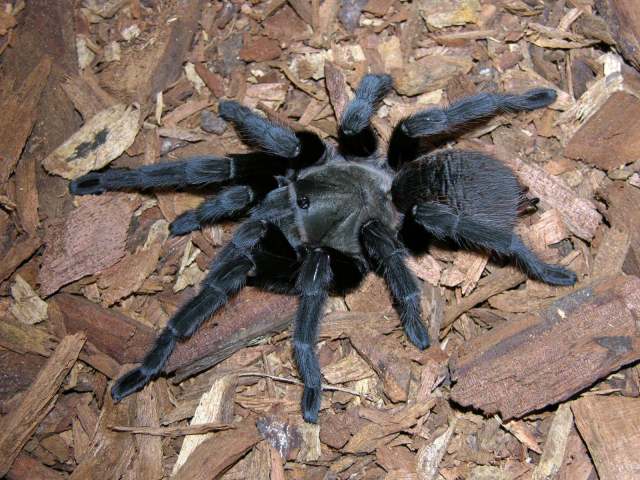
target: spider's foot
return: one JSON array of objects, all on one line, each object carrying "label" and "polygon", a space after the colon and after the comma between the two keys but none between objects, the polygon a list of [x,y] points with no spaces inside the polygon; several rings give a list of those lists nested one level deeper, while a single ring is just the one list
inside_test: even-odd
[{"label": "spider's foot", "polygon": [[111,390],[111,396],[116,403],[128,396],[142,389],[152,380],[152,376],[146,373],[139,367],[128,372],[122,376],[116,381]]},{"label": "spider's foot", "polygon": [[555,90],[547,88],[537,88],[525,92],[522,96],[523,107],[528,110],[532,110],[542,108],[554,103],[557,98],[557,93]]},{"label": "spider's foot", "polygon": [[81,195],[100,194],[106,191],[101,181],[101,173],[91,172],[71,181],[68,188],[73,195]]},{"label": "spider's foot", "polygon": [[305,386],[304,389],[301,406],[304,420],[309,423],[317,423],[318,419],[318,415],[321,403],[321,387],[309,387]]},{"label": "spider's foot", "polygon": [[199,230],[201,226],[194,211],[187,211],[181,215],[176,218],[170,225],[170,232],[172,236],[179,236],[187,234],[195,230]]},{"label": "spider's foot", "polygon": [[545,265],[543,270],[540,275],[540,280],[550,285],[565,286],[571,286],[575,284],[577,280],[577,275],[572,271],[561,266],[555,265]]},{"label": "spider's foot", "polygon": [[430,343],[429,335],[426,326],[422,322],[418,320],[407,322],[404,325],[405,334],[410,341],[414,345],[421,350],[424,350],[429,347]]}]

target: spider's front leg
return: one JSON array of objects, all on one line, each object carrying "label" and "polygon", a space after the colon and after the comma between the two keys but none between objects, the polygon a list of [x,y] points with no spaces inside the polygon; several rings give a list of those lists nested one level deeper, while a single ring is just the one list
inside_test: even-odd
[{"label": "spider's front leg", "polygon": [[406,264],[405,259],[407,255],[405,250],[395,237],[392,231],[379,221],[375,220],[364,225],[361,235],[362,241],[369,257],[381,271],[393,298],[406,334],[410,341],[417,347],[425,350],[430,344],[428,332],[422,320],[422,314],[419,285],[416,279]]},{"label": "spider's front leg", "polygon": [[419,153],[418,139],[430,138],[436,139],[459,132],[462,128],[504,112],[510,112],[529,111],[545,107],[553,103],[558,96],[553,89],[537,88],[520,95],[512,94],[503,94],[483,93],[464,98],[444,108],[433,108],[421,111],[404,119],[395,128],[390,141],[388,154],[389,164],[396,169],[402,164],[414,160]]},{"label": "spider's front leg", "polygon": [[355,92],[355,98],[347,105],[340,121],[338,141],[344,153],[357,156],[368,156],[375,152],[377,145],[377,139],[370,125],[371,118],[374,114],[385,96],[392,90],[392,78],[388,75],[375,75],[369,74],[364,76]]},{"label": "spider's front leg", "polygon": [[230,182],[241,182],[249,178],[261,175],[271,175],[286,171],[286,165],[267,155],[258,153],[231,155],[227,157],[201,156],[192,157],[179,161],[148,165],[135,169],[111,169],[101,172],[91,172],[72,181],[69,186],[71,194],[78,195],[100,194],[108,191],[162,189],[170,188],[181,189],[191,187],[201,188],[206,186]]},{"label": "spider's front leg", "polygon": [[301,153],[302,147],[300,140],[290,128],[271,121],[259,115],[248,108],[234,101],[220,101],[219,106],[219,115],[225,120],[233,124],[244,141],[249,145],[267,153],[284,158],[295,158]]},{"label": "spider's front leg", "polygon": [[178,340],[187,338],[193,334],[203,322],[226,303],[229,297],[237,292],[244,286],[248,274],[254,267],[251,253],[263,237],[267,228],[266,223],[251,221],[240,226],[231,241],[216,258],[212,264],[210,272],[202,283],[201,291],[181,308],[170,320],[157,339],[151,350],[147,353],[140,366],[130,371],[118,379],[112,388],[111,393],[115,401],[119,401],[129,395],[141,389],[160,374]]},{"label": "spider's front leg", "polygon": [[296,283],[296,288],[301,298],[295,320],[293,341],[294,353],[298,368],[304,384],[304,388],[301,406],[304,420],[311,423],[317,423],[321,400],[321,375],[319,363],[315,351],[315,346],[317,339],[318,326],[328,294],[328,290],[332,280],[332,274],[329,255],[320,249],[315,249],[308,254],[303,261]]}]

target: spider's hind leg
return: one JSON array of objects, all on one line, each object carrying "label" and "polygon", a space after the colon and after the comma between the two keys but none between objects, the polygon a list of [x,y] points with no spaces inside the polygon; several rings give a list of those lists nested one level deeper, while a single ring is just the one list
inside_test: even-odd
[{"label": "spider's hind leg", "polygon": [[415,220],[426,230],[439,239],[450,238],[462,246],[492,251],[499,255],[508,257],[514,260],[530,277],[552,285],[566,286],[575,284],[577,278],[575,273],[561,266],[548,264],[539,259],[522,241],[519,236],[508,229],[501,226],[490,226],[464,215],[460,215],[449,205],[432,202],[425,202],[414,207],[412,213]]},{"label": "spider's hind leg", "polygon": [[247,222],[239,227],[230,243],[225,247],[212,264],[210,272],[203,282],[201,290],[196,296],[180,308],[170,320],[157,339],[154,345],[144,358],[141,364],[118,379],[112,388],[111,393],[114,400],[118,401],[141,389],[160,374],[178,340],[191,336],[203,322],[228,301],[229,296],[233,295],[244,286],[248,274],[254,267],[251,251],[258,245],[268,227],[261,222]]}]

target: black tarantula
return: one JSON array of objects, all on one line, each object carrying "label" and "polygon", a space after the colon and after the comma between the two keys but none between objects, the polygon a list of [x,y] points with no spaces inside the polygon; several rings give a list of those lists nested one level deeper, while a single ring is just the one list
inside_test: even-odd
[{"label": "black tarantula", "polygon": [[557,96],[552,89],[533,89],[521,95],[484,93],[462,99],[443,109],[435,108],[417,112],[395,126],[386,156],[377,151],[378,141],[369,122],[383,98],[393,86],[389,75],[365,75],[340,120],[338,146],[330,145],[311,132],[297,132],[271,121],[233,101],[220,101],[219,113],[256,152],[222,157],[202,156],[129,170],[117,169],[89,173],[71,182],[70,190],[75,195],[98,194],[109,190],[197,188],[226,185],[216,196],[206,199],[199,207],[178,217],[170,226],[173,235],[181,235],[225,219],[248,216],[213,262],[198,294],[179,309],[165,327],[139,366],[118,379],[110,392],[116,401],[136,392],[160,374],[177,341],[187,338],[248,282],[273,291],[300,296],[293,336],[294,355],[304,384],[302,410],[305,421],[317,422],[321,398],[321,373],[315,350],[318,325],[328,293],[355,288],[371,269],[384,276],[408,339],[421,350],[429,347],[429,335],[421,318],[420,285],[406,264],[407,250],[403,244],[430,237],[450,240],[462,247],[481,249],[512,259],[532,278],[554,285],[573,285],[577,275],[563,267],[543,263],[513,231],[518,214],[532,204],[511,170],[494,158],[475,152],[447,149],[424,155],[426,139],[431,147],[471,123],[502,112],[528,111],[550,105]]}]

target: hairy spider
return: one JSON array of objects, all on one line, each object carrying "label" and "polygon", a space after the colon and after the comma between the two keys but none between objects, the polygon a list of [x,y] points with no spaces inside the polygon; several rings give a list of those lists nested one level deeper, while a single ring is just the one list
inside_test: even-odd
[{"label": "hairy spider", "polygon": [[407,338],[421,350],[429,347],[429,335],[421,318],[420,287],[406,263],[407,251],[402,241],[432,238],[447,239],[462,247],[486,250],[515,261],[530,277],[554,285],[574,285],[577,275],[563,267],[543,263],[513,231],[518,214],[532,204],[511,170],[492,157],[474,152],[448,149],[425,155],[425,141],[431,147],[473,122],[504,112],[527,111],[547,106],[557,98],[553,89],[533,89],[521,95],[483,93],[460,100],[445,108],[426,109],[404,119],[395,127],[386,156],[377,151],[378,142],[369,120],[393,85],[389,75],[365,75],[341,118],[337,146],[330,145],[309,131],[296,132],[259,115],[234,101],[220,101],[219,115],[234,126],[243,140],[257,152],[223,157],[202,156],[129,170],[114,169],[86,174],[69,184],[73,195],[97,194],[110,190],[182,189],[226,185],[216,196],[208,198],[197,208],[183,214],[171,224],[171,233],[179,236],[224,219],[248,216],[214,260],[198,294],[180,308],[165,327],[139,366],[118,379],[110,392],[116,401],[136,392],[160,374],[177,341],[191,336],[198,327],[247,283],[273,291],[300,296],[293,336],[294,355],[304,384],[302,408],[304,420],[316,423],[321,399],[321,372],[314,349],[323,308],[329,292],[354,289],[371,269],[383,276],[391,293]]}]

